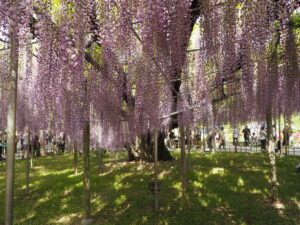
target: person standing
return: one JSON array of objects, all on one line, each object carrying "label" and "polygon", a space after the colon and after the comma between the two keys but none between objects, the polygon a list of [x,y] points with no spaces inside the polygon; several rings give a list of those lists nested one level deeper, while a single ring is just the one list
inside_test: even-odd
[{"label": "person standing", "polygon": [[265,130],[265,128],[266,127],[262,126],[261,127],[259,134],[261,145],[261,150],[262,152],[266,152],[267,135],[267,133]]},{"label": "person standing", "polygon": [[23,160],[24,158],[25,153],[24,148],[24,135],[23,131],[20,135],[20,140],[19,141],[22,157]]},{"label": "person standing", "polygon": [[62,132],[61,131],[59,138],[58,146],[59,150],[59,153],[62,154],[64,153],[65,149],[65,134]]},{"label": "person standing", "polygon": [[276,128],[275,124],[273,124],[272,129],[273,140],[276,142],[277,136],[276,132]]},{"label": "person standing", "polygon": [[207,137],[207,145],[210,151],[213,151],[213,146],[214,136],[215,138],[214,132],[210,131]]},{"label": "person standing", "polygon": [[283,141],[283,145],[285,146],[289,146],[289,141],[291,132],[289,126],[287,125],[286,124],[283,130],[283,139],[284,137]]},{"label": "person standing", "polygon": [[57,136],[53,135],[51,140],[52,144],[52,154],[56,154],[57,152],[57,142],[56,137]]},{"label": "person standing", "polygon": [[170,143],[169,141],[170,145],[170,148],[173,149],[174,147],[174,142],[176,137],[175,136],[174,132],[171,130],[169,134],[169,139]]},{"label": "person standing", "polygon": [[233,145],[238,145],[239,134],[239,130],[235,127],[234,126],[233,133]]},{"label": "person standing", "polygon": [[23,134],[23,138],[22,136],[23,140],[23,151],[24,155],[22,156],[23,158],[25,154],[26,156],[24,157],[27,157],[27,150],[29,154],[30,149],[29,148],[29,142],[28,138],[29,134],[28,131],[24,133]]},{"label": "person standing", "polygon": [[40,149],[40,145],[39,136],[37,135],[35,135],[33,141],[32,148],[33,146],[33,152],[34,150],[33,155],[34,155],[38,157],[41,156]]},{"label": "person standing", "polygon": [[197,130],[194,136],[195,141],[195,145],[197,146],[200,146],[201,148],[201,131],[199,130]]},{"label": "person standing", "polygon": [[223,149],[225,149],[225,134],[223,125],[220,129],[219,134],[219,148],[220,150],[223,146]]},{"label": "person standing", "polygon": [[252,147],[253,146],[257,146],[257,137],[255,133],[252,133],[251,140]]},{"label": "person standing", "polygon": [[3,135],[2,144],[3,153],[6,155],[7,149],[7,135],[6,130]]},{"label": "person standing", "polygon": [[243,132],[244,136],[244,138],[245,146],[249,146],[250,140],[250,136],[251,132],[247,125],[246,125],[242,132]]}]

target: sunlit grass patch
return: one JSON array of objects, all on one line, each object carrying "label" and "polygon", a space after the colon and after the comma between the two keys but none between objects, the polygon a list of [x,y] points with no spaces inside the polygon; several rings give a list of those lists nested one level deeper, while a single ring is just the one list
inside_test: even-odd
[{"label": "sunlit grass patch", "polygon": [[[154,214],[154,195],[148,190],[148,185],[153,179],[153,163],[126,162],[124,157],[116,160],[113,155],[109,155],[101,163],[101,167],[99,172],[95,155],[91,154],[91,203],[92,215],[96,224],[144,225],[149,224],[187,225],[194,224],[262,224],[267,225],[296,224],[300,219],[300,187],[299,176],[295,172],[295,165],[300,159],[296,157],[283,157],[277,159],[280,203],[285,207],[276,207],[269,202],[270,193],[268,156],[262,154],[228,153],[219,153],[209,154],[197,152],[192,152],[192,171],[188,172],[189,181],[186,195],[181,192],[179,152],[172,152],[177,160],[159,163],[159,178],[161,182],[161,190],[158,196],[160,209],[158,214]],[[82,162],[80,157],[78,175],[73,174],[73,156],[69,154],[65,155],[34,159],[34,166],[31,170],[30,185],[30,193],[25,193],[25,160],[16,162],[15,194],[15,224],[51,225],[58,224],[79,225],[83,214],[82,197],[83,180],[82,171]],[[0,188],[1,206],[0,225],[3,221],[4,203],[4,183],[1,183]],[[0,178],[4,182],[5,168],[0,166]]]}]

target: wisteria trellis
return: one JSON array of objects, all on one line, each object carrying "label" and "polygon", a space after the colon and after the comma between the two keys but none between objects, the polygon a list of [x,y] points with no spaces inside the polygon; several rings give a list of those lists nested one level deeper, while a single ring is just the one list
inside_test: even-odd
[{"label": "wisteria trellis", "polygon": [[[131,0],[102,1],[90,0],[81,5],[75,0],[50,1],[36,0],[20,1],[20,7],[11,8],[9,0],[1,0],[0,11],[0,38],[9,42],[9,32],[10,20],[18,15],[20,24],[19,37],[21,43],[20,52],[22,53],[21,78],[19,83],[18,110],[17,117],[19,130],[28,125],[32,130],[46,129],[63,130],[69,137],[78,139],[81,134],[84,118],[91,117],[94,140],[104,147],[122,146],[122,121],[128,121],[131,138],[153,128],[160,129],[167,129],[172,119],[160,119],[164,116],[177,111],[183,112],[183,123],[193,120],[208,123],[229,122],[234,123],[247,120],[264,118],[268,106],[272,107],[274,113],[290,115],[299,111],[299,52],[298,48],[299,40],[295,32],[296,27],[295,18],[299,17],[299,3],[295,0],[258,0],[254,1],[232,0],[223,1],[211,0],[192,1],[188,0]],[[1,86],[1,109],[0,120],[1,128],[5,128],[7,99],[5,89],[8,54],[2,49],[0,62]],[[187,53],[191,31],[191,15],[198,10],[200,15],[196,25],[201,28],[193,32],[199,32],[199,52]],[[181,80],[181,88],[176,90],[174,80]],[[84,113],[87,106],[91,109],[88,116]],[[3,48],[8,48],[9,44],[2,42]],[[174,97],[177,101],[174,108]]]}]

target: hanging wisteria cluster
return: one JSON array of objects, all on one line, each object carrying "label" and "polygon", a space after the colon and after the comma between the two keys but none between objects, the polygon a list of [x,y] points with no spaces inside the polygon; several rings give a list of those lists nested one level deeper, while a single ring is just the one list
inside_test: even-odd
[{"label": "hanging wisteria cluster", "polygon": [[[299,2],[290,0],[258,0],[254,1],[228,0],[224,2],[217,0],[131,0],[101,1],[91,0],[85,1],[65,0],[55,1],[33,0],[20,1],[20,6],[11,6],[10,1],[2,0],[0,7],[0,42],[4,49],[0,54],[0,105],[7,105],[7,93],[5,85],[7,81],[8,48],[10,21],[19,21],[20,57],[20,75],[17,118],[19,131],[27,127],[32,130],[46,129],[55,132],[63,131],[74,140],[79,140],[85,122],[90,121],[93,141],[97,146],[108,147],[122,146],[124,139],[133,140],[136,136],[155,129],[169,129],[170,124],[178,123],[185,124],[195,121],[209,125],[228,122],[235,124],[242,121],[264,119],[268,109],[272,108],[276,115],[283,114],[289,115],[300,110],[299,51],[298,47],[299,41],[295,31],[294,14],[299,14]],[[197,51],[188,54],[191,34],[197,32]],[[6,107],[0,107],[0,127],[5,127]]]},{"label": "hanging wisteria cluster", "polygon": [[299,52],[295,35],[295,27],[293,23],[293,14],[299,16],[299,3],[295,1],[275,1],[271,0],[245,1],[230,0],[223,3],[216,1],[202,1],[204,9],[203,14],[200,18],[201,33],[200,38],[200,51],[196,53],[198,60],[198,73],[195,82],[202,86],[205,80],[207,88],[205,98],[200,91],[194,97],[197,102],[203,101],[207,103],[203,110],[213,103],[210,114],[205,110],[197,116],[201,123],[202,118],[207,118],[207,123],[223,123],[230,122],[234,124],[251,120],[265,120],[267,110],[271,108],[275,116],[281,114],[290,115],[295,112],[299,112],[299,72]]},{"label": "hanging wisteria cluster", "polygon": [[[20,46],[26,46],[29,37],[30,31],[30,24],[32,8],[32,0],[21,1],[17,4],[12,4],[11,1],[3,0],[0,5],[0,44],[1,42],[0,55],[1,55],[0,62],[0,100],[1,109],[0,116],[0,122],[2,130],[6,126],[7,118],[8,96],[8,92],[10,84],[9,70],[10,60],[9,50],[11,31],[11,27],[17,27],[18,37]],[[21,100],[24,96],[21,93]],[[20,118],[23,116],[21,114]]]}]

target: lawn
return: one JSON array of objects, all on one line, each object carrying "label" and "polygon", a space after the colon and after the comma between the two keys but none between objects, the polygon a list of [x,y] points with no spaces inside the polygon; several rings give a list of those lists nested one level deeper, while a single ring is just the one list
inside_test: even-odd
[{"label": "lawn", "polygon": [[[271,225],[300,224],[300,174],[295,174],[295,165],[300,161],[299,157],[287,157],[277,158],[279,186],[279,196],[282,206],[277,208],[269,202],[270,191],[268,180],[269,168],[267,156],[260,153],[253,154],[239,153],[208,153],[192,152],[192,170],[189,174],[189,183],[187,193],[183,196],[180,190],[179,167],[179,153],[173,153],[177,160],[170,162],[164,162],[159,164],[160,179],[162,183],[162,189],[159,195],[160,210],[156,215],[153,211],[154,198],[148,189],[148,184],[152,179],[152,164],[146,163],[129,163],[125,161],[125,156],[120,156],[117,161],[111,156],[107,157],[102,164],[100,172],[97,167],[96,156],[92,155],[91,178],[92,202],[92,215],[96,224],[118,224],[122,225],[131,224],[139,225],[154,224],[176,225],[243,224]],[[16,161],[14,224],[34,224],[38,225],[57,224],[80,224],[82,213],[82,174],[73,175],[73,167],[72,155],[67,155],[34,159],[34,166],[32,170],[30,193],[25,193],[25,161]],[[0,203],[1,207],[0,224],[4,221],[4,211],[5,165],[0,166]],[[82,171],[82,164],[79,169]]]}]

